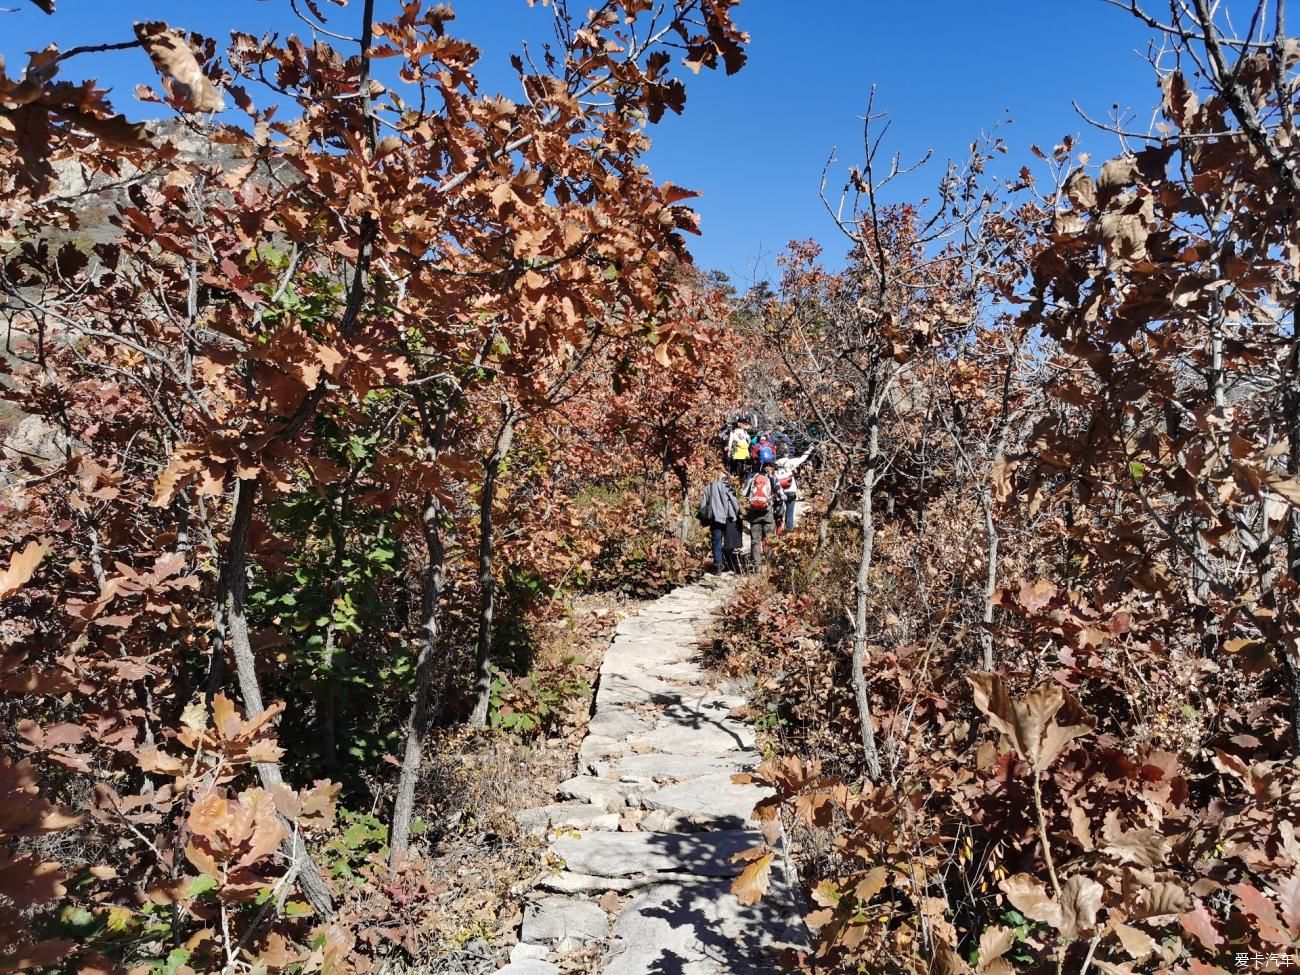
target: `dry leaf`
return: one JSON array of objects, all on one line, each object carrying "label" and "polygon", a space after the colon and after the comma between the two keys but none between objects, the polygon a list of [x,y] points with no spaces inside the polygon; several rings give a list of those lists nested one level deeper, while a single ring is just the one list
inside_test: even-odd
[{"label": "dry leaf", "polygon": [[740,904],[747,906],[755,905],[767,892],[770,886],[770,873],[775,854],[770,851],[757,856],[750,862],[733,883],[731,889]]},{"label": "dry leaf", "polygon": [[218,112],[224,109],[224,99],[203,72],[194,52],[182,34],[161,22],[137,22],[134,26],[136,34],[159,73],[172,82],[174,93],[183,98],[191,112]]},{"label": "dry leaf", "polygon": [[32,541],[21,551],[11,555],[8,567],[0,573],[0,599],[10,595],[29,581],[43,558],[50,550],[49,546],[41,542]]}]

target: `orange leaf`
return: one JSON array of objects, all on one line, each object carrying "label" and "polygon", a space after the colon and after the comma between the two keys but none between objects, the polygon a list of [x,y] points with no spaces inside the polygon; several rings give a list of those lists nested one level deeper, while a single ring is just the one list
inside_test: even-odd
[{"label": "orange leaf", "polygon": [[175,93],[185,99],[190,110],[198,112],[222,111],[225,107],[223,98],[203,72],[194,52],[182,34],[161,22],[137,22],[135,26],[135,33],[159,72],[173,82]]},{"label": "orange leaf", "polygon": [[32,541],[21,551],[11,555],[8,567],[0,573],[0,598],[10,595],[30,580],[40,562],[49,551],[49,546],[41,542]]},{"label": "orange leaf", "polygon": [[759,856],[750,863],[733,883],[731,889],[740,904],[747,906],[755,905],[767,892],[770,886],[770,873],[775,854],[770,851]]}]

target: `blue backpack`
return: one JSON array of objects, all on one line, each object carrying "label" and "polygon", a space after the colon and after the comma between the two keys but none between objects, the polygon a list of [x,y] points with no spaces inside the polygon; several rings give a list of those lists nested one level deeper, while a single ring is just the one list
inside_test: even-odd
[{"label": "blue backpack", "polygon": [[774,450],[768,441],[764,440],[758,444],[758,459],[761,464],[766,464],[774,462],[775,458]]}]

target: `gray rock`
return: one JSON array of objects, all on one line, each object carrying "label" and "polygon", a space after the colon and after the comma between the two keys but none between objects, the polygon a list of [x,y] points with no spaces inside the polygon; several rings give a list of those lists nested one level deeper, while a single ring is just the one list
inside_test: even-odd
[{"label": "gray rock", "polygon": [[522,959],[518,961],[512,961],[496,971],[495,975],[558,975],[560,970],[557,964],[538,959]]},{"label": "gray rock", "polygon": [[649,675],[642,669],[629,666],[622,666],[607,673],[602,671],[597,698],[597,711],[613,704],[659,705],[684,706],[690,695],[688,689]]},{"label": "gray rock", "polygon": [[630,710],[613,705],[603,708],[598,708],[596,713],[591,719],[588,726],[588,736],[594,735],[613,740],[621,740],[630,736],[650,731],[653,726],[651,719]]},{"label": "gray rock", "polygon": [[759,831],[746,829],[690,834],[635,832],[589,832],[561,836],[552,842],[550,850],[564,861],[568,870],[578,873],[610,877],[625,877],[662,872],[686,873],[706,877],[735,877],[740,870],[731,860],[732,855],[762,843]]},{"label": "gray rock", "polygon": [[640,831],[663,833],[688,833],[699,832],[708,827],[697,824],[688,815],[663,809],[654,809],[645,815],[639,824]]},{"label": "gray rock", "polygon": [[668,881],[690,882],[697,881],[697,877],[687,873],[677,873],[671,872],[629,877],[606,877],[565,871],[545,876],[538,881],[538,887],[545,891],[563,894],[598,894],[610,891],[625,893]]},{"label": "gray rock", "polygon": [[752,749],[755,744],[755,734],[752,728],[736,720],[723,717],[661,724],[650,733],[632,738],[627,745],[632,750],[655,751],[677,755],[715,755],[731,751]]},{"label": "gray rock", "polygon": [[777,970],[774,956],[779,935],[787,926],[780,899],[766,899],[753,907],[741,907],[725,883],[707,882],[690,884],[666,883],[646,889],[628,904],[614,926],[615,943],[610,948],[603,970],[604,975],[643,975],[650,972],[671,972],[677,975],[737,975]]},{"label": "gray rock", "polygon": [[598,762],[622,755],[625,749],[623,741],[593,734],[589,734],[583,741],[578,751],[578,761],[585,767],[589,767]]},{"label": "gray rock", "polygon": [[526,908],[522,927],[521,940],[526,943],[555,942],[567,940],[585,942],[605,940],[609,932],[608,916],[601,908],[592,902],[551,895],[529,904]]},{"label": "gray rock", "polygon": [[657,753],[628,755],[600,770],[610,776],[615,776],[622,782],[639,784],[660,783],[665,784],[724,773],[728,776],[736,772],[752,770],[758,763],[760,757],[756,751],[738,750],[714,756],[704,755],[677,755]]},{"label": "gray rock", "polygon": [[537,944],[521,943],[516,945],[511,949],[509,957],[511,962],[516,962],[528,960],[545,960],[550,953],[549,949],[545,945]]},{"label": "gray rock", "polygon": [[617,828],[618,816],[612,813],[603,805],[586,802],[571,802],[554,804],[518,811],[514,817],[524,832],[530,835],[543,835],[549,828],[598,829]]},{"label": "gray rock", "polygon": [[680,814],[695,824],[708,825],[712,828],[736,828],[745,825],[750,819],[754,806],[769,794],[769,790],[753,785],[732,783],[730,773],[720,773],[691,779],[642,796],[642,804],[648,809]]},{"label": "gray rock", "polygon": [[613,779],[586,775],[571,778],[561,783],[558,788],[559,794],[564,797],[581,800],[613,811],[633,803],[641,790],[634,783],[624,783]]}]

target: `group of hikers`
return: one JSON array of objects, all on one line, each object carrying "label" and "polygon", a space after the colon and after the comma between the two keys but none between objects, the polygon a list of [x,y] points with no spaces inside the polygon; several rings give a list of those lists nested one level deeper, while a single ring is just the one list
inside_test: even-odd
[{"label": "group of hikers", "polygon": [[717,476],[706,488],[697,515],[699,523],[710,528],[714,571],[719,574],[740,569],[738,553],[743,548],[744,532],[748,532],[751,564],[755,570],[762,568],[765,543],[770,536],[794,530],[799,493],[795,473],[814,453],[817,444],[811,444],[803,454],[794,456],[794,441],[781,429],[760,429],[757,423],[745,417],[737,417],[719,431],[720,456]]}]

